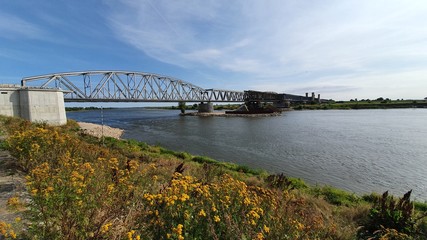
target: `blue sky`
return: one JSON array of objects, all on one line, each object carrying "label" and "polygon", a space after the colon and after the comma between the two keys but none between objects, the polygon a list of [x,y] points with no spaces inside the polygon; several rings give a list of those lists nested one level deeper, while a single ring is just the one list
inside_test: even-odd
[{"label": "blue sky", "polygon": [[415,99],[427,97],[427,1],[368,0],[324,1],[280,0],[197,0],[168,1],[164,0],[96,0],[79,1],[59,0],[54,1],[0,0],[0,83],[18,83],[22,77],[58,72],[89,70],[127,70],[152,72],[175,77],[202,87],[236,90],[259,90],[302,94],[313,91],[321,94],[323,98],[343,100],[381,97]]}]

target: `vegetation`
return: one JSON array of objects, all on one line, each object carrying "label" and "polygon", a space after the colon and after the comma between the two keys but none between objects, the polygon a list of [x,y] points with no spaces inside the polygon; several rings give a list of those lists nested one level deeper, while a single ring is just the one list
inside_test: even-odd
[{"label": "vegetation", "polygon": [[308,104],[298,104],[292,107],[296,110],[318,110],[341,109],[377,109],[400,108],[427,108],[427,101],[423,100],[392,100],[388,98],[385,99],[381,97],[374,100],[366,99],[359,100],[355,99],[351,99],[350,101],[337,101],[339,102],[331,101],[324,103],[320,104],[316,103]]},{"label": "vegetation", "polygon": [[424,239],[427,227],[424,216],[427,205],[420,203],[415,211],[408,195],[397,201],[386,195],[379,197],[373,194],[361,197],[329,187],[310,187],[300,180],[281,175],[270,175],[266,172],[181,152],[176,152],[132,140],[105,139],[104,146],[99,139],[83,134],[72,120],[64,127],[51,127],[44,124],[33,124],[16,118],[0,118],[0,127],[7,140],[2,144],[17,160],[18,166],[26,175],[27,196],[15,196],[9,199],[8,205],[22,215],[12,223],[0,221],[0,238],[41,239],[354,239],[358,237],[362,239]]}]

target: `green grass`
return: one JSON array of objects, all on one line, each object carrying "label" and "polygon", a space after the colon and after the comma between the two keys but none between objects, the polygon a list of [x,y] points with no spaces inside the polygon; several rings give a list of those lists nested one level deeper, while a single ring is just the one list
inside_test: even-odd
[{"label": "green grass", "polygon": [[335,205],[342,206],[354,206],[361,202],[362,199],[358,196],[352,193],[346,192],[346,191],[331,187],[332,186],[316,186],[309,189],[310,193],[317,197],[322,197],[328,202]]}]

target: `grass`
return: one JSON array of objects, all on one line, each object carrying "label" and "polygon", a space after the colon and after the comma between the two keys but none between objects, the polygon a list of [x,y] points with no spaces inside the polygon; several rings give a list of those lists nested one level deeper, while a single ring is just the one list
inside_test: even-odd
[{"label": "grass", "polygon": [[335,205],[344,206],[355,206],[359,204],[361,202],[362,198],[352,193],[347,192],[330,186],[317,186],[309,189],[310,193],[317,197],[322,197],[328,202]]}]

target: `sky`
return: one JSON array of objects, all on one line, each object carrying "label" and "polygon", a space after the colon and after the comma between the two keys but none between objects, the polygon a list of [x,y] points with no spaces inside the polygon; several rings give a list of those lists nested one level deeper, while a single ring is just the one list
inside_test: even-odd
[{"label": "sky", "polygon": [[388,98],[421,99],[427,96],[427,0],[344,0],[232,0],[185,0],[177,1],[155,0],[54,0],[0,0],[0,84],[18,84],[23,77],[60,72],[95,70],[123,70],[155,73],[174,77],[205,88],[270,91],[303,95],[307,92],[318,92],[322,98],[339,100]]}]

